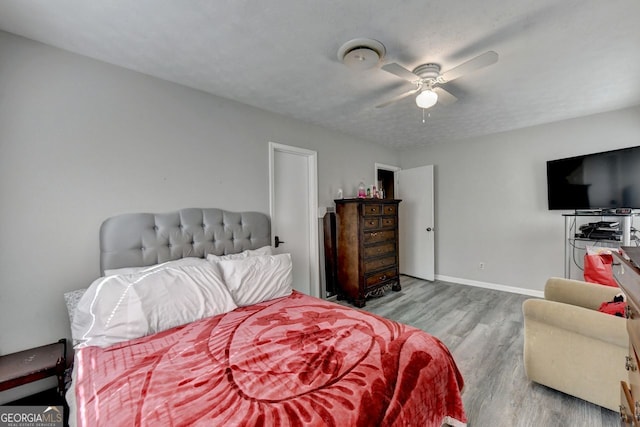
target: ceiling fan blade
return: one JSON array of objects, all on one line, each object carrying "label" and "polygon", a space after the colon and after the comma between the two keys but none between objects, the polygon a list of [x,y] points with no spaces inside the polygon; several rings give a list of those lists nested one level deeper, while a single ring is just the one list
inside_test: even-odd
[{"label": "ceiling fan blade", "polygon": [[457,101],[457,97],[456,97],[452,94],[443,88],[439,86],[437,86],[433,88],[433,90],[438,96],[438,103],[439,103],[446,106],[446,105],[450,105],[456,102]]},{"label": "ceiling fan blade", "polygon": [[449,82],[469,73],[497,62],[498,60],[498,54],[493,51],[488,51],[453,68],[442,74],[441,75],[438,80],[443,83]]},{"label": "ceiling fan blade", "polygon": [[400,65],[396,63],[390,63],[381,67],[383,70],[395,75],[403,79],[412,82],[420,81],[420,77]]},{"label": "ceiling fan blade", "polygon": [[416,88],[416,89],[406,92],[390,100],[376,106],[376,108],[382,108],[399,101],[407,97],[416,93],[420,90],[420,88]]}]

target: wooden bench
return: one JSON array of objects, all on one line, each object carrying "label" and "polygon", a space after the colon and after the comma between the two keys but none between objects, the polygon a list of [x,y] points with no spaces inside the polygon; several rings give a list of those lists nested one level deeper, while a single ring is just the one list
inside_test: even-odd
[{"label": "wooden bench", "polygon": [[7,390],[25,384],[55,375],[58,380],[58,391],[62,396],[65,390],[64,381],[64,374],[66,367],[66,339],[60,339],[58,342],[10,354],[0,356],[0,391]]}]

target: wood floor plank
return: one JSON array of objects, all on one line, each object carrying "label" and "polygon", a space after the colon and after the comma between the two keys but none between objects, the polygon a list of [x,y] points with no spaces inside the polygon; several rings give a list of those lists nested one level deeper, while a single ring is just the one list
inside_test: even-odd
[{"label": "wood floor plank", "polygon": [[619,425],[619,418],[617,413],[538,384],[530,382],[526,377],[523,364],[523,325],[522,304],[529,296],[439,281],[429,282],[402,276],[402,292],[390,292],[379,298],[368,300],[364,310],[419,328],[439,338],[451,351],[465,380],[463,399],[470,427],[551,427],[555,426],[572,427],[606,427]]}]

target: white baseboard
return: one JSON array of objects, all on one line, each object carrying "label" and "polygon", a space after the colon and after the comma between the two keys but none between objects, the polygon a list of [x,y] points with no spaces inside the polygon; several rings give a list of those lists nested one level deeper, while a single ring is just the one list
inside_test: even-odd
[{"label": "white baseboard", "polygon": [[533,290],[529,289],[510,286],[472,280],[447,276],[441,275],[435,275],[436,280],[461,284],[471,286],[501,291],[526,295],[535,297],[544,298],[544,291]]}]

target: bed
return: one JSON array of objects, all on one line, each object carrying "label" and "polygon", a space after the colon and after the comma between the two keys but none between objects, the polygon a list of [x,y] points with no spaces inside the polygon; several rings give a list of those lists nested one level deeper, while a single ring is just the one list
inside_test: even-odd
[{"label": "bed", "polygon": [[72,382],[66,396],[70,409],[70,425],[88,426],[113,425],[326,426],[465,426],[466,420],[461,398],[463,379],[448,349],[436,338],[417,329],[352,308],[292,291],[290,255],[272,252],[268,217],[259,213],[237,213],[216,209],[187,209],[165,214],[128,214],[110,218],[100,227],[101,276],[86,289],[67,294],[75,352]]}]

